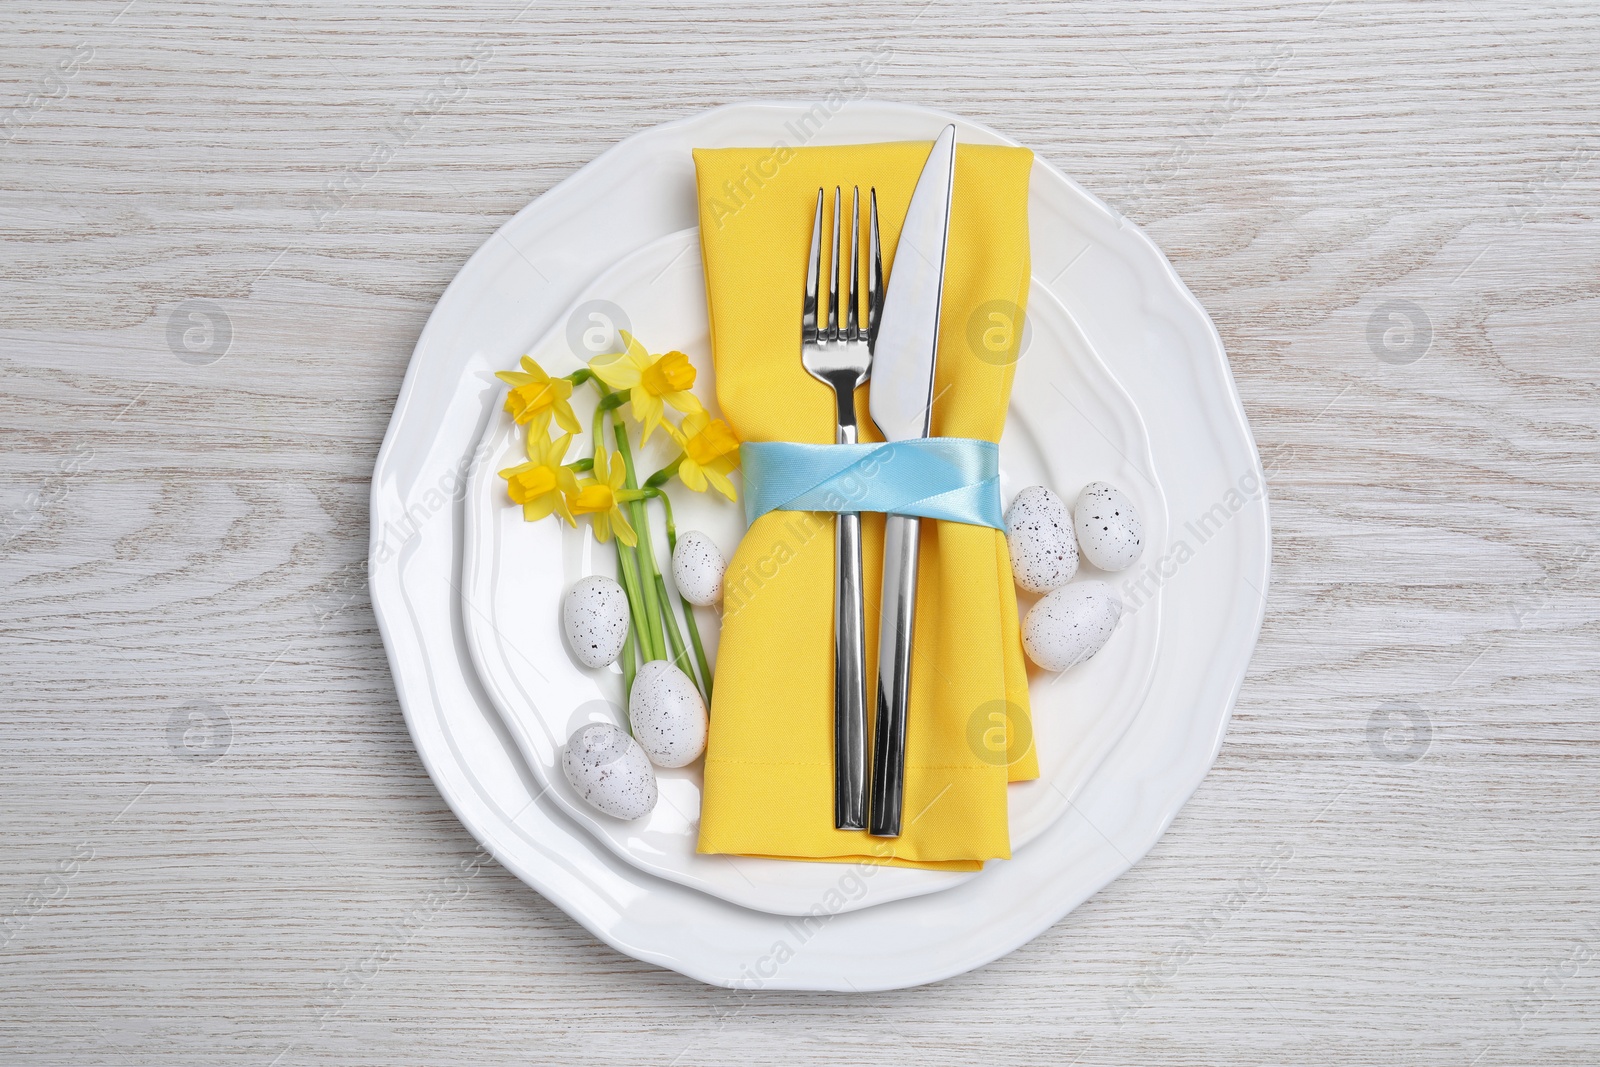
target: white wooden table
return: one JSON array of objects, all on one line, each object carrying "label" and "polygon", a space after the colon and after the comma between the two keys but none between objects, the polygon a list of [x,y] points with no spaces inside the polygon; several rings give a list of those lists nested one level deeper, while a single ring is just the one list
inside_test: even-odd
[{"label": "white wooden table", "polygon": [[[1593,1064],[1600,1061],[1600,359],[1600,9],[1593,4],[1322,0],[1281,4],[930,4],[280,3],[57,0],[9,8],[0,51],[0,400],[0,1060],[22,1064],[576,1063]],[[1276,566],[1263,636],[1217,767],[1152,855],[1053,929],[995,965],[926,989],[863,997],[718,991],[617,955],[491,862],[443,907],[417,911],[475,849],[431,785],[406,735],[361,579],[369,473],[413,344],[432,305],[465,258],[510,214],[613,143],[641,128],[737,98],[824,96],[885,45],[865,93],[950,108],[1017,136],[1148,228],[1216,319],[1269,468]]]}]

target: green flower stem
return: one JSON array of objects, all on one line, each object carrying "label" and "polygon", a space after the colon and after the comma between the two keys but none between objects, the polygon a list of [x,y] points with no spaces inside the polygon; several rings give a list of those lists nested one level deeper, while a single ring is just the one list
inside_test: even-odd
[{"label": "green flower stem", "polygon": [[[656,567],[648,520],[642,499],[635,499],[628,502],[638,540],[637,553],[646,617],[646,625],[644,645],[650,659],[667,659],[667,648],[664,640],[661,608],[655,585]],[[613,416],[614,435],[625,470],[625,489],[638,490],[633,461],[625,424],[620,418]]]},{"label": "green flower stem", "polygon": [[680,454],[678,458],[665,467],[652,474],[645,484],[645,488],[658,489],[662,487],[673,477],[677,474],[679,467],[685,456]]},{"label": "green flower stem", "polygon": [[[666,636],[672,653],[672,662],[699,687],[699,683],[695,678],[694,670],[687,657],[687,651],[668,594],[664,576],[658,571],[655,577],[658,600],[662,606],[662,614]],[[670,504],[660,490],[648,488],[639,491],[642,497],[656,498],[661,500],[668,516],[669,541],[675,539],[670,516]]]},{"label": "green flower stem", "polygon": [[[592,435],[595,448],[599,448],[604,440],[603,431],[603,423],[608,412],[612,412],[627,400],[627,394],[611,392],[596,378],[595,383],[602,392],[602,396],[595,409],[592,419]],[[592,469],[592,458],[589,468]]]},{"label": "green flower stem", "polygon": [[[596,405],[592,418],[591,434],[593,449],[597,450],[603,447],[604,438],[603,429],[607,416],[603,400]],[[591,470],[593,465],[592,454],[591,459]]]},{"label": "green flower stem", "polygon": [[[643,636],[646,631],[645,601],[635,553],[618,539],[614,539],[622,584],[628,602],[632,629],[629,639],[625,643],[625,655],[631,654],[633,636],[638,635],[643,648]],[[632,674],[625,663],[625,672],[629,692],[631,692]]]},{"label": "green flower stem", "polygon": [[[641,574],[639,558],[635,550],[616,539],[615,544],[623,587],[629,603],[631,630],[624,647],[625,698],[629,695],[636,670],[633,641],[637,639],[644,659],[659,658],[653,655],[650,636],[654,628],[651,624],[652,607],[655,597],[654,584]],[[591,381],[600,394],[592,419],[592,436],[594,447],[598,449],[604,440],[603,428],[608,413],[616,410],[627,398],[627,394],[613,391],[585,368],[569,376],[576,386]],[[593,470],[593,456],[568,465],[576,472]],[[624,453],[625,466],[631,480],[631,467]]]},{"label": "green flower stem", "polygon": [[[624,679],[624,712],[623,716],[625,727],[632,735],[631,717],[626,712],[636,672],[636,657],[634,644],[637,632],[636,628],[630,626],[629,632],[625,639],[621,657],[621,662]],[[622,555],[622,547],[619,541],[619,563]]]},{"label": "green flower stem", "polygon": [[[709,709],[711,703],[713,679],[704,650],[695,615],[694,607],[683,598],[680,591],[678,598],[698,666],[702,691]],[[654,491],[664,507],[666,529],[670,553],[675,553],[677,542],[675,523],[670,498],[664,491],[658,489]],[[674,463],[670,467],[674,470],[678,464]]]},{"label": "green flower stem", "polygon": [[595,377],[594,372],[590,369],[586,367],[573,372],[565,377],[573,384],[575,388],[582,385]]},{"label": "green flower stem", "polygon": [[687,651],[669,599],[664,578],[658,571],[655,577],[658,599],[661,604],[665,631],[672,656],[672,662],[689,677],[691,681],[695,681],[693,670],[687,656]]},{"label": "green flower stem", "polygon": [[[625,682],[624,700],[630,695],[637,664],[634,654],[634,639],[638,640],[646,658],[649,658],[647,601],[635,551],[622,543],[620,539],[614,539],[618,562],[618,571],[628,603],[631,623],[629,635],[624,644],[623,663]],[[576,386],[591,380],[601,395],[592,418],[592,440],[597,449],[603,441],[603,427],[607,413],[614,410],[626,396],[614,392],[585,368],[569,376]],[[575,472],[593,471],[593,456],[566,465]]]},{"label": "green flower stem", "polygon": [[703,692],[709,714],[712,696],[713,678],[705,653],[695,617],[694,607],[681,599],[681,593],[680,598],[690,639],[695,655],[703,685]]}]

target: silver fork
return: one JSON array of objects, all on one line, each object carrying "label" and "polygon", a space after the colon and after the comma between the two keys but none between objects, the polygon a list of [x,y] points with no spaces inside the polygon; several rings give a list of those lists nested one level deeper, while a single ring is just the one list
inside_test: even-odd
[{"label": "silver fork", "polygon": [[[868,324],[864,330],[860,324],[859,188],[853,189],[848,306],[842,330],[840,326],[839,284],[842,190],[836,186],[826,326],[818,325],[824,190],[819,187],[806,282],[802,326],[802,364],[809,373],[835,391],[837,425],[836,443],[855,444],[858,438],[854,391],[869,378],[872,346],[882,302],[882,271],[875,189],[870,194],[868,293]],[[843,512],[836,515],[835,601],[834,605],[835,821],[839,829],[867,828],[867,719],[860,513]]]}]

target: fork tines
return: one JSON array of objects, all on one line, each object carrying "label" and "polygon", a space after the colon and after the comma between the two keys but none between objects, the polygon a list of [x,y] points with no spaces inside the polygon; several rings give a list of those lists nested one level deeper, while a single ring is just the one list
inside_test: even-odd
[{"label": "fork tines", "polygon": [[867,274],[867,324],[865,330],[859,325],[861,256],[859,205],[859,187],[854,187],[852,198],[849,285],[843,328],[840,324],[840,301],[842,188],[836,185],[833,209],[833,222],[828,281],[828,306],[825,326],[819,324],[819,298],[822,285],[822,239],[825,189],[818,190],[806,284],[802,323],[803,343],[875,341],[882,304],[883,277],[877,203],[875,188],[869,190],[869,232],[866,252],[869,259]]}]

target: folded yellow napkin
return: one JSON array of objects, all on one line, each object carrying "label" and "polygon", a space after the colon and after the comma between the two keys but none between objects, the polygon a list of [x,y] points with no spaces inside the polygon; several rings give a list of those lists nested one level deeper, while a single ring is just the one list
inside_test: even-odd
[{"label": "folded yellow napkin", "polygon": [[[923,521],[907,751],[903,835],[893,840],[833,828],[833,736],[832,643],[834,524],[829,514],[777,511],[752,524],[727,569],[698,851],[968,870],[1010,855],[1006,783],[1037,777],[1015,595],[1004,534],[992,528]],[[807,375],[799,359],[802,297],[817,188],[843,185],[847,228],[851,186],[861,187],[864,232],[869,188],[877,187],[886,277],[893,293],[893,257],[904,216],[931,144],[911,142],[830,147],[698,150],[694,153],[718,401],[741,440],[832,443],[835,429],[831,389]],[[1030,282],[1027,203],[1032,154],[1024,148],[958,145],[933,416],[934,435],[999,440],[1015,364],[975,345],[995,310],[1020,317]],[[875,694],[884,517],[864,515],[863,540],[869,694]],[[870,383],[856,394],[863,440],[881,440],[866,405]]]}]

